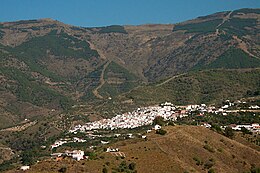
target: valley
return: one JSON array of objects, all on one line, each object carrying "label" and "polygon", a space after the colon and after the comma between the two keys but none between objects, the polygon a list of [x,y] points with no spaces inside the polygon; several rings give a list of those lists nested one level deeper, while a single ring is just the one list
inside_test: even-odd
[{"label": "valley", "polygon": [[[0,171],[18,172],[21,165],[30,165],[28,172],[101,172],[105,170],[109,172],[210,172],[251,172],[259,169],[259,135],[259,131],[250,131],[259,122],[260,72],[260,49],[259,45],[260,15],[259,9],[244,9],[225,11],[174,24],[151,24],[132,26],[113,25],[102,27],[80,27],[67,24],[51,19],[35,19],[0,23],[0,162]],[[84,151],[86,159],[78,161],[72,160],[74,150]],[[152,130],[156,117],[164,117],[161,125],[162,131]],[[225,129],[229,126],[235,128],[233,137],[227,135]],[[54,153],[63,153],[60,162],[50,156]],[[161,110],[161,105],[165,103],[172,103],[172,108]],[[108,147],[120,149],[116,153],[104,152]],[[234,125],[248,126],[249,132],[239,126]],[[195,106],[196,110],[188,110],[189,106]],[[52,148],[55,143],[60,146]],[[226,105],[232,108],[221,108]],[[73,142],[82,139],[84,142]],[[122,136],[115,137],[116,133]]]}]

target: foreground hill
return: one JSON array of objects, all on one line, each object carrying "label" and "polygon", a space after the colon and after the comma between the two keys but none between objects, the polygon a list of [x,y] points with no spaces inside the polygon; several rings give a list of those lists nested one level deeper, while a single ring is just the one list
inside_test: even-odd
[{"label": "foreground hill", "polygon": [[[94,160],[80,161],[79,162],[68,160],[57,161],[48,159],[49,160],[42,161],[33,166],[28,172],[56,172],[62,168],[66,168],[67,172],[95,172],[100,173],[105,166],[110,171],[114,170],[115,173],[120,164],[124,161],[128,164],[131,163],[136,163],[135,171],[144,173],[163,172],[167,173],[174,172],[178,173],[189,172],[208,172],[209,170],[217,172],[226,173],[234,172],[235,173],[249,172],[252,167],[260,167],[259,163],[260,155],[259,150],[248,147],[246,142],[242,144],[234,140],[225,137],[217,133],[203,127],[187,126],[179,126],[171,127],[169,126],[165,128],[168,132],[164,137],[153,133],[148,134],[148,140],[146,141],[139,139],[131,139],[113,144],[112,147],[118,147],[127,157],[123,159],[117,158],[114,154],[101,152]],[[18,171],[12,170],[14,171],[8,171],[9,173]]]}]

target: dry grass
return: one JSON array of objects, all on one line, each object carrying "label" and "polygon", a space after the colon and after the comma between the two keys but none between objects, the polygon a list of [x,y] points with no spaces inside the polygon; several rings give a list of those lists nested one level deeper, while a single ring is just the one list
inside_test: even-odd
[{"label": "dry grass", "polygon": [[[234,140],[232,140],[203,127],[187,126],[181,126],[169,127],[171,126],[164,128],[169,132],[164,136],[160,136],[153,133],[148,134],[148,140],[146,141],[139,139],[134,139],[123,141],[113,144],[114,147],[119,147],[121,151],[125,153],[127,163],[135,162],[137,166],[137,171],[142,173],[165,172],[165,173],[169,172],[183,173],[184,171],[195,172],[207,172],[207,169],[204,168],[204,164],[210,160],[213,160],[213,169],[217,172],[225,173],[234,172],[240,172],[249,171],[252,163],[259,167],[260,155],[258,151],[249,147]],[[98,155],[98,159],[94,160],[77,162],[70,160],[57,161],[49,160],[41,162],[35,165],[27,172],[56,172],[63,167],[67,167],[67,172],[102,172],[103,166],[107,162],[109,162],[108,170],[112,172],[112,168],[116,168],[121,163],[122,159],[116,159],[116,157],[109,153],[103,153]],[[199,158],[204,163],[201,165],[197,165],[193,158],[195,157]],[[209,151],[203,147],[206,145],[210,146],[214,151]],[[100,156],[104,156],[103,160]],[[13,173],[17,171],[9,171]]]}]

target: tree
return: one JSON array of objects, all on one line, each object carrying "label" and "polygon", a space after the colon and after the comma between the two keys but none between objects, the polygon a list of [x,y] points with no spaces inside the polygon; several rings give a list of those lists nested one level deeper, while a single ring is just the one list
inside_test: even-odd
[{"label": "tree", "polygon": [[129,169],[131,170],[135,170],[136,164],[133,162],[129,164]]},{"label": "tree", "polygon": [[245,127],[241,127],[241,132],[242,130],[243,135],[248,134],[252,134],[252,132],[251,132],[247,129]]},{"label": "tree", "polygon": [[233,129],[230,127],[226,127],[224,131],[225,136],[226,136],[230,138],[232,138],[234,135]]},{"label": "tree", "polygon": [[67,170],[67,168],[65,167],[63,167],[59,169],[58,172],[65,173]]},{"label": "tree", "polygon": [[210,169],[209,168],[208,173],[215,173],[214,169]]},{"label": "tree", "polygon": [[212,124],[211,129],[214,130],[219,133],[222,133],[222,130],[220,126],[216,124]]},{"label": "tree", "polygon": [[106,167],[104,167],[102,171],[102,173],[108,173],[108,171]]},{"label": "tree", "polygon": [[165,122],[164,123],[164,118],[160,116],[159,116],[155,117],[155,119],[153,121],[153,125],[159,124],[157,125],[163,126]]},{"label": "tree", "polygon": [[168,132],[166,130],[160,129],[158,130],[156,130],[156,134],[164,135]]}]

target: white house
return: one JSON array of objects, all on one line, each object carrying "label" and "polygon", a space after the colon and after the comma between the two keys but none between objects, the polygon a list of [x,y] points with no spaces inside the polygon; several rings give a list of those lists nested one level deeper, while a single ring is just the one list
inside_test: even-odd
[{"label": "white house", "polygon": [[25,171],[30,169],[30,166],[21,166],[20,170]]},{"label": "white house", "polygon": [[101,141],[101,144],[108,144],[110,142],[106,141]]},{"label": "white house", "polygon": [[68,156],[70,156],[74,159],[78,161],[84,159],[84,151],[80,150],[75,150],[71,151],[65,151],[65,154]]},{"label": "white house", "polygon": [[157,124],[154,126],[154,130],[158,130],[161,129],[161,126]]},{"label": "white house", "polygon": [[259,109],[260,107],[257,105],[253,105],[248,108],[250,109]]},{"label": "white house", "polygon": [[120,150],[117,148],[112,148],[108,147],[106,151],[107,152],[118,152]]}]

